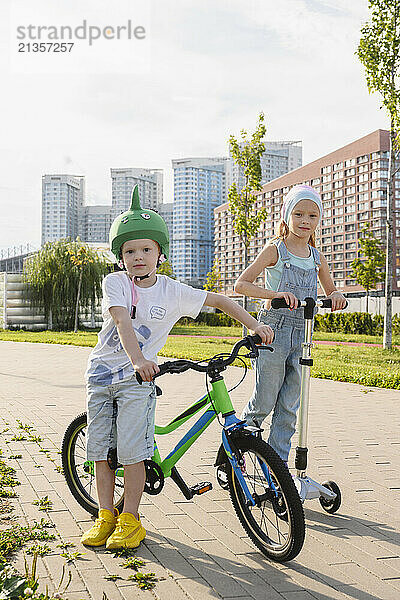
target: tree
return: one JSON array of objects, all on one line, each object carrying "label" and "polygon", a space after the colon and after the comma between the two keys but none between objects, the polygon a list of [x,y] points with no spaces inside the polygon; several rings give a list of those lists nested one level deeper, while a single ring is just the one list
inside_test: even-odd
[{"label": "tree", "polygon": [[368,306],[369,290],[376,288],[377,283],[385,279],[384,269],[385,267],[385,253],[379,240],[375,238],[367,226],[363,227],[363,237],[360,241],[361,252],[358,253],[363,256],[359,256],[353,262],[351,266],[353,270],[352,276],[356,278],[357,282],[366,290],[366,310],[368,313]]},{"label": "tree", "polygon": [[[241,130],[241,139],[240,143],[232,134],[229,139],[230,153],[235,163],[242,169],[245,183],[242,189],[238,190],[235,182],[231,187],[228,194],[229,210],[233,218],[233,227],[235,232],[239,237],[242,244],[243,258],[243,263],[245,270],[249,262],[249,248],[250,242],[259,229],[261,223],[267,218],[267,208],[255,209],[256,197],[254,192],[261,189],[261,180],[262,176],[260,158],[266,149],[262,140],[266,131],[264,123],[264,114],[260,113],[257,127],[249,140],[245,130]],[[247,309],[247,297],[244,297],[243,306]]]},{"label": "tree", "polygon": [[157,273],[160,274],[165,275],[173,279],[176,279],[172,266],[169,261],[163,261],[157,269]]},{"label": "tree", "polygon": [[362,36],[356,53],[365,69],[367,85],[370,93],[377,92],[382,96],[382,106],[387,110],[390,120],[390,149],[389,172],[387,195],[386,261],[386,269],[385,292],[386,298],[384,322],[383,348],[392,348],[392,296],[393,274],[393,228],[394,196],[394,178],[399,165],[395,163],[399,159],[400,141],[399,137],[400,129],[400,99],[399,78],[400,56],[400,0],[369,0],[369,7],[371,11],[371,20],[362,27],[361,32]]},{"label": "tree", "polygon": [[73,266],[79,274],[78,283],[78,288],[76,294],[74,329],[75,334],[78,330],[78,321],[82,284],[84,272],[88,270],[89,266],[95,263],[96,258],[95,258],[93,250],[86,245],[81,245],[79,237],[76,242],[71,243],[69,248],[67,249],[67,253]]},{"label": "tree", "polygon": [[219,260],[215,258],[211,271],[207,273],[206,280],[204,286],[204,290],[212,292],[220,292],[222,289],[222,279]]},{"label": "tree", "polygon": [[27,259],[24,265],[23,279],[28,284],[27,293],[32,306],[44,311],[46,320],[51,315],[52,322],[57,329],[64,330],[70,330],[77,327],[77,317],[80,307],[87,309],[101,296],[101,283],[103,278],[109,271],[109,266],[105,259],[95,250],[84,244],[79,240],[61,239],[55,242],[47,242],[40,251]]}]

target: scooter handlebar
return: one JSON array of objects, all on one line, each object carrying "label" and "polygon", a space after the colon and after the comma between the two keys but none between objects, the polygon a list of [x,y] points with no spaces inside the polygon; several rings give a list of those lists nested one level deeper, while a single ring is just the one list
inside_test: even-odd
[{"label": "scooter handlebar", "polygon": [[[285,308],[289,308],[289,306],[284,298],[274,298],[271,302],[272,308],[276,309]],[[317,300],[315,305],[322,308],[332,308],[332,298],[326,298],[321,300]],[[307,305],[306,301],[302,301],[298,300],[298,307],[304,307]],[[346,300],[346,304],[344,308],[347,308],[348,303]]]}]

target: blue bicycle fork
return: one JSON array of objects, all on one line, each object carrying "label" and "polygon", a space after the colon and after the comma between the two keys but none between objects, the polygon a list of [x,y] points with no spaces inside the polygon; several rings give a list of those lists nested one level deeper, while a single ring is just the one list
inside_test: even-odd
[{"label": "blue bicycle fork", "polygon": [[[232,432],[242,429],[246,426],[246,422],[238,419],[235,415],[226,415],[225,420],[224,427],[222,431],[222,440],[224,448],[230,463],[248,501],[251,506],[255,506],[255,501],[248,487],[243,475],[242,471],[235,454],[232,450],[231,446],[229,442],[229,437]],[[258,460],[269,487],[276,493],[276,489],[274,485],[268,468],[263,461]]]}]

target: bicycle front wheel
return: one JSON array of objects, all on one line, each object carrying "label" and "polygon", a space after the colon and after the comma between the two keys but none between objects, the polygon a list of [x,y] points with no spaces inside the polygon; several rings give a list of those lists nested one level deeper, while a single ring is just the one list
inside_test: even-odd
[{"label": "bicycle front wheel", "polygon": [[[98,509],[98,505],[96,497],[96,489],[94,471],[94,464],[89,464],[86,460],[86,439],[87,417],[86,413],[82,413],[73,420],[69,425],[64,435],[62,446],[62,463],[64,475],[68,486],[72,494],[77,501],[86,511],[97,517]],[[123,482],[120,478],[116,478],[114,496],[114,505],[121,513],[123,506],[124,498],[123,493],[124,489]]]},{"label": "bicycle front wheel", "polygon": [[240,434],[234,438],[235,448],[238,452],[243,476],[250,492],[255,502],[254,506],[249,502],[235,473],[230,463],[226,463],[230,496],[236,513],[247,534],[260,551],[273,560],[279,562],[284,562],[295,558],[303,546],[305,534],[305,522],[302,504],[292,478],[285,464],[273,449],[264,441],[252,435]]}]

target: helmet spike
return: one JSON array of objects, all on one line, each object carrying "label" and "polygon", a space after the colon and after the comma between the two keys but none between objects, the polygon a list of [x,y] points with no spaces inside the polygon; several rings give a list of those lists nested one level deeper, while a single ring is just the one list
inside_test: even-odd
[{"label": "helmet spike", "polygon": [[130,209],[131,211],[138,210],[142,210],[142,208],[140,204],[139,194],[138,185],[136,184],[133,189],[131,199],[131,204]]}]

